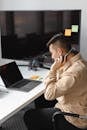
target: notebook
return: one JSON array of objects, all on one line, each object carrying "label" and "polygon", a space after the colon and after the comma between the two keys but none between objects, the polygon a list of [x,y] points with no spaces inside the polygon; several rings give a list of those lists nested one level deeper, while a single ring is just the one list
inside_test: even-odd
[{"label": "notebook", "polygon": [[6,88],[15,89],[17,90],[29,92],[31,90],[41,83],[41,81],[32,80],[24,79],[18,67],[18,66],[14,60],[13,62],[11,62],[7,64],[0,66],[0,75],[6,87]]}]

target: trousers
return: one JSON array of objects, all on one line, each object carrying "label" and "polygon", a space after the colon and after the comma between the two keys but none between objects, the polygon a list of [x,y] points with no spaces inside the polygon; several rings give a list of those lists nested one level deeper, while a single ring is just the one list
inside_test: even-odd
[{"label": "trousers", "polygon": [[67,121],[66,120],[63,115],[58,115],[56,121],[54,122],[52,122],[52,116],[54,112],[58,111],[58,109],[52,108],[41,108],[39,109],[32,109],[26,112],[25,112],[24,116],[24,120],[26,127],[27,125],[28,130],[83,130],[79,128],[78,128],[71,124]]}]

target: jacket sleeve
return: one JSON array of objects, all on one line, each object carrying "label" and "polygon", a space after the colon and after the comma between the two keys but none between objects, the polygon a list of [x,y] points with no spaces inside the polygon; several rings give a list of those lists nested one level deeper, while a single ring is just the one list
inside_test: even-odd
[{"label": "jacket sleeve", "polygon": [[45,80],[46,89],[44,95],[47,100],[52,100],[64,95],[70,92],[70,90],[71,92],[73,88],[77,85],[79,80],[80,80],[81,77],[79,75],[79,71],[76,71],[73,67],[72,69],[63,73],[62,76],[58,79],[57,80],[55,72],[49,72],[49,73],[46,79]]}]

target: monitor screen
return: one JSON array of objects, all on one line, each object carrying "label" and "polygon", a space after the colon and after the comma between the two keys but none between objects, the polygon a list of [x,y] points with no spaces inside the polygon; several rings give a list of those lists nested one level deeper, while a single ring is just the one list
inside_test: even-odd
[{"label": "monitor screen", "polygon": [[46,46],[46,44],[51,37],[55,34],[57,33],[64,32],[64,35],[72,37],[73,43],[74,44],[79,48],[80,32],[81,14],[81,10],[70,10],[52,11],[48,11],[44,10],[46,11],[0,11],[0,18],[1,36],[1,54],[3,58],[14,59],[24,59],[26,60],[32,57],[32,58],[42,54],[48,51],[48,49]]}]

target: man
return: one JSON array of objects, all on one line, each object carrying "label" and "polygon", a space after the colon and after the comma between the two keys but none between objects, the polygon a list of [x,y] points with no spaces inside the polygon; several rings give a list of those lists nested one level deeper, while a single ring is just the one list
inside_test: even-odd
[{"label": "man", "polygon": [[[69,37],[65,37],[65,36],[61,34],[57,34],[51,38],[47,44],[48,47],[51,54],[51,56],[54,61],[53,65],[52,65],[50,70],[44,82],[46,88],[45,90],[44,97],[48,100],[52,100],[57,99],[58,102],[56,104],[54,108],[48,108],[37,110],[31,110],[25,113],[24,120],[29,129],[30,130],[51,130],[53,129],[52,120],[52,116],[55,111],[57,111],[56,107],[57,108],[62,111],[66,112],[73,113],[81,115],[87,115],[87,64],[83,59],[79,53],[71,48],[71,41]],[[87,127],[87,119],[83,119],[67,116],[60,116],[60,114],[58,120],[57,118],[58,130],[77,130],[86,129]]]}]

